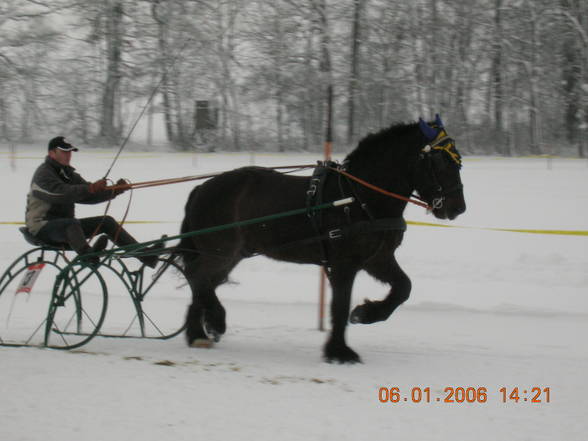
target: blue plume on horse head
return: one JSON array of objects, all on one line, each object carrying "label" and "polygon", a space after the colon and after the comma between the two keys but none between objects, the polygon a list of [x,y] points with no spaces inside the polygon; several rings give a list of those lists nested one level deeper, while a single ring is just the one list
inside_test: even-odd
[{"label": "blue plume on horse head", "polygon": [[427,139],[428,141],[432,141],[433,140],[437,137],[438,133],[438,131],[425,122],[422,118],[419,118],[419,126],[421,131]]}]

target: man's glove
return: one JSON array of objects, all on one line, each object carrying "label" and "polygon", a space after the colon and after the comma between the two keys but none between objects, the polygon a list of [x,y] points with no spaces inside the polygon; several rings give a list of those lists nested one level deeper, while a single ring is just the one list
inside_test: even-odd
[{"label": "man's glove", "polygon": [[101,192],[105,190],[107,185],[107,181],[105,179],[101,179],[93,183],[89,184],[89,191],[92,195],[93,194]]},{"label": "man's glove", "polygon": [[114,191],[115,196],[117,196],[123,193],[128,190],[130,189],[129,184],[126,179],[121,178],[117,180],[115,185],[118,186],[122,186],[122,187],[115,190]]}]

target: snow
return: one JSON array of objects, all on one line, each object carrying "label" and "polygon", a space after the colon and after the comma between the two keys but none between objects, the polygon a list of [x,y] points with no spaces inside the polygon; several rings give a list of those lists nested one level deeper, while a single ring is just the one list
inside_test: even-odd
[{"label": "snow", "polygon": [[[96,338],[79,350],[63,351],[49,349],[0,347],[0,441],[209,439],[304,440],[585,440],[588,354],[585,338],[588,333],[588,236],[545,235],[491,231],[487,227],[531,229],[588,230],[587,162],[582,160],[523,158],[515,159],[466,157],[462,174],[469,210],[451,224],[476,229],[410,226],[397,258],[414,283],[411,297],[386,323],[348,326],[348,344],[362,356],[363,365],[328,365],[321,360],[321,350],[327,334],[317,331],[318,268],[270,261],[259,256],[243,262],[232,274],[232,281],[218,290],[227,311],[228,332],[213,349],[188,348],[182,335],[167,341]],[[124,152],[111,175],[138,181],[202,174],[250,164],[271,165],[314,163],[319,157],[299,154],[209,154]],[[19,148],[14,170],[6,149],[0,152],[2,199],[0,267],[5,268],[16,256],[30,249],[10,223],[23,220],[25,198],[31,174],[44,156],[44,148]],[[186,199],[194,183],[135,190],[128,220],[160,222],[127,225],[140,241],[178,232]],[[87,179],[99,179],[111,163],[113,152],[87,149],[75,154],[74,164]],[[487,388],[487,402],[444,403],[445,387]],[[362,274],[355,283],[353,303],[382,298],[388,289]],[[550,403],[523,401],[522,391],[533,387],[550,388]],[[399,387],[407,402],[381,403],[377,396],[381,387]],[[411,403],[410,394],[413,387],[430,387],[432,402]],[[412,206],[405,211],[408,220],[442,223]],[[126,194],[112,204],[108,213],[121,219],[129,200]],[[500,387],[521,390],[521,401],[503,403]],[[100,215],[103,206],[79,207],[78,216]],[[35,287],[36,296],[46,294],[52,287],[40,279]]]}]

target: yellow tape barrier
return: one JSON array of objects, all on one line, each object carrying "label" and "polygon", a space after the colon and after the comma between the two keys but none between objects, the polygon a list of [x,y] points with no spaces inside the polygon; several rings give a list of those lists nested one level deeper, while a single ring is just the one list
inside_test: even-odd
[{"label": "yellow tape barrier", "polygon": [[[418,226],[435,227],[459,229],[466,229],[486,231],[511,232],[516,233],[538,234],[545,235],[555,235],[578,236],[588,236],[588,231],[576,230],[557,230],[535,229],[522,229],[504,228],[482,227],[478,227],[462,226],[413,221],[407,221],[408,225]],[[179,221],[149,221],[133,220],[124,222],[127,224],[179,224]],[[0,225],[24,225],[24,222],[0,222]]]},{"label": "yellow tape barrier", "polygon": [[556,230],[534,229],[521,229],[503,228],[481,227],[458,226],[454,225],[448,225],[433,223],[411,221],[407,221],[407,224],[418,226],[439,227],[446,228],[469,229],[487,231],[511,232],[518,233],[538,234],[549,235],[560,235],[583,236],[588,236],[588,231],[576,230]]}]

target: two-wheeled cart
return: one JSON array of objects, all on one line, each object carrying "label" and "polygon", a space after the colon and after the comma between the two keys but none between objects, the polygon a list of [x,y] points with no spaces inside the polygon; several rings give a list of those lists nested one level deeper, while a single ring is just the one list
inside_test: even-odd
[{"label": "two-wheeled cart", "polygon": [[124,338],[136,337],[140,338],[167,339],[175,336],[183,330],[185,312],[191,298],[183,270],[171,248],[157,248],[158,264],[154,269],[140,263],[133,258],[144,253],[142,243],[130,248],[106,250],[96,254],[100,259],[99,265],[93,265],[66,248],[40,243],[20,228],[26,239],[36,247],[19,256],[6,270],[0,278],[0,346],[41,346],[64,349],[72,349],[83,345],[96,336]]}]

